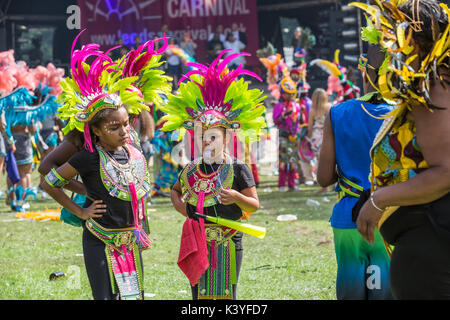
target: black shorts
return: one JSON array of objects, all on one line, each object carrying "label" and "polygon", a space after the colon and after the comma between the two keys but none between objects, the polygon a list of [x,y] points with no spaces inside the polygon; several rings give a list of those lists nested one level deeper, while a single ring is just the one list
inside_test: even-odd
[{"label": "black shorts", "polygon": [[402,207],[384,222],[379,231],[385,240],[394,246],[391,261],[390,272],[391,290],[395,299],[434,299],[450,299],[450,194],[429,204],[417,206]]}]

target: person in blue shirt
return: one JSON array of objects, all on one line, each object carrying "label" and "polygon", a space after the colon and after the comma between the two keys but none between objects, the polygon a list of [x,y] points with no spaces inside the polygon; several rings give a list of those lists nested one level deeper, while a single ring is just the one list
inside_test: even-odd
[{"label": "person in blue shirt", "polygon": [[354,300],[379,299],[392,299],[389,281],[389,258],[381,236],[377,231],[374,243],[369,244],[359,233],[355,222],[356,218],[352,218],[352,210],[365,189],[370,190],[369,174],[371,161],[370,156],[370,150],[373,141],[383,121],[381,117],[391,111],[392,107],[379,97],[371,83],[377,83],[378,71],[384,60],[384,55],[377,46],[369,46],[367,55],[361,55],[359,68],[363,73],[365,96],[358,99],[352,99],[332,107],[325,120],[323,142],[320,154],[317,177],[318,182],[323,188],[336,183],[336,191],[339,199],[333,209],[330,221],[333,231],[337,265],[336,294],[338,300],[350,299]]}]

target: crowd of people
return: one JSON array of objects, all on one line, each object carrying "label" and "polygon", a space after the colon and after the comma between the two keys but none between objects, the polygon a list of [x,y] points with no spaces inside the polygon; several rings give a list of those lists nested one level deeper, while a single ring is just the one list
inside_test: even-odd
[{"label": "crowd of people", "polygon": [[[293,66],[288,66],[281,54],[275,52],[274,48],[270,46],[260,51],[260,61],[267,70],[267,91],[271,93],[273,107],[272,120],[278,131],[279,142],[278,185],[280,192],[299,190],[299,184],[313,185],[317,183],[317,171],[319,155],[322,143],[325,118],[331,107],[360,96],[360,89],[347,79],[347,69],[339,64],[339,50],[336,50],[334,62],[319,59],[313,60],[308,66],[306,62],[307,52],[305,48],[294,48],[294,62]],[[327,89],[319,88],[311,89],[307,81],[307,69],[319,66],[329,74]],[[304,42],[301,38],[297,39],[292,44]],[[295,31],[296,35],[302,35],[298,27]],[[319,192],[325,192],[329,189],[324,187]]]},{"label": "crowd of people", "polygon": [[[63,79],[64,73],[51,64],[30,69],[10,51],[0,53],[0,105],[1,115],[0,166],[6,160],[9,202],[13,211],[27,210],[27,196],[37,196],[30,186],[31,171],[39,165],[40,187],[62,206],[61,220],[83,229],[83,252],[86,269],[94,299],[144,299],[142,251],[151,247],[150,227],[146,209],[151,195],[169,195],[173,207],[186,218],[183,227],[177,264],[189,280],[193,299],[237,299],[236,290],[243,257],[243,233],[264,235],[260,228],[240,223],[259,209],[257,167],[250,157],[240,160],[237,155],[245,151],[247,138],[257,140],[259,136],[242,136],[246,132],[259,132],[267,128],[266,117],[270,110],[279,137],[278,187],[280,192],[299,190],[299,184],[320,184],[323,192],[334,186],[338,196],[331,217],[337,264],[336,295],[338,299],[450,299],[449,217],[450,159],[449,109],[450,9],[436,0],[379,0],[352,4],[366,12],[368,24],[362,30],[362,39],[368,42],[368,50],[358,59],[364,85],[362,90],[349,81],[336,49],[333,62],[318,58],[306,65],[307,48],[294,48],[294,66],[287,66],[281,54],[273,51],[258,57],[267,70],[267,90],[273,99],[273,108],[265,108],[263,91],[249,88],[242,75],[262,80],[257,74],[245,69],[245,34],[234,28],[225,36],[221,26],[211,35],[207,66],[186,58],[182,72],[178,48],[195,57],[195,44],[187,33],[178,41],[165,26],[158,38],[128,49],[102,51],[96,43],[75,49],[79,36],[75,39],[71,54],[70,75]],[[318,66],[329,73],[328,89],[315,88],[310,99],[307,69]],[[368,286],[368,274],[375,269],[380,280]],[[172,150],[182,139],[187,145],[176,154]],[[149,181],[152,168],[155,181]],[[63,189],[73,192],[71,198]]]},{"label": "crowd of people", "polygon": [[56,67],[50,63],[45,67],[41,65],[31,69],[22,61],[15,61],[13,49],[0,53],[1,86],[1,97],[0,102],[1,110],[0,161],[1,165],[0,170],[5,168],[7,172],[7,183],[8,189],[5,193],[6,201],[14,211],[21,211],[31,208],[26,199],[30,196],[36,198],[37,189],[31,186],[31,173],[42,158],[54,149],[63,136],[58,132],[63,125],[56,115],[58,104],[55,97],[61,93],[59,82],[63,78],[64,70]]},{"label": "crowd of people", "polygon": [[[13,125],[6,121],[6,107],[3,110],[2,132],[0,146],[0,166],[5,162],[17,169],[8,171],[17,173],[18,181],[14,175],[7,178],[8,191],[5,193],[5,197],[12,210],[21,211],[30,209],[29,197],[35,198],[39,194],[47,199],[47,194],[38,187],[31,185],[31,173],[38,165],[55,147],[63,142],[62,128],[66,125],[56,115],[57,104],[56,99],[61,92],[59,83],[64,77],[64,68],[55,68],[51,62],[47,67],[39,66],[31,69],[24,61],[15,61],[13,49],[2,53],[0,63],[3,76],[0,97],[3,105],[11,109],[10,113],[20,114],[21,123],[9,116],[7,121],[13,121]],[[167,196],[177,174],[178,166],[169,155],[177,141],[170,138],[171,134],[157,129],[156,124],[163,114],[150,103],[150,110],[142,112],[134,124],[140,138],[147,161],[154,163],[156,178],[153,194]],[[154,68],[163,71],[172,78],[172,89],[176,90],[180,77],[189,71],[186,63],[195,61],[197,45],[188,32],[182,33],[180,39],[170,31],[167,25],[163,25],[160,32],[155,36],[154,46],[156,51],[163,45],[161,39],[167,36],[168,44],[161,57],[162,64]],[[208,59],[214,60],[225,47],[234,49],[225,56],[241,51],[245,48],[246,34],[238,30],[238,25],[234,22],[228,35],[224,34],[222,25],[218,26],[215,33],[210,35],[207,50]],[[142,44],[140,38],[136,35],[133,45],[129,47],[123,44],[123,40],[119,39],[118,48],[107,53],[112,60],[116,61],[127,55],[131,51],[137,50]],[[220,36],[220,44],[212,51],[210,46],[216,33]],[[246,61],[240,56],[227,67],[234,68]],[[38,106],[31,111],[20,107],[29,104]],[[44,101],[54,104],[52,108],[39,105]],[[32,120],[32,115],[39,113],[42,121]]]},{"label": "crowd of people", "polygon": [[[448,139],[440,140],[448,131],[448,102],[443,101],[448,97],[449,11],[447,6],[434,0],[410,0],[406,1],[373,1],[351,4],[365,11],[368,16],[368,25],[362,29],[362,39],[368,42],[368,52],[360,56],[359,65],[364,81],[364,95],[360,97],[360,90],[347,79],[345,69],[339,62],[337,49],[333,63],[319,58],[312,61],[308,67],[320,67],[330,74],[326,94],[323,89],[314,89],[312,106],[306,97],[296,96],[299,86],[280,54],[273,54],[261,59],[268,71],[269,89],[277,101],[272,117],[280,132],[279,188],[284,192],[286,183],[291,191],[296,189],[300,168],[306,176],[302,161],[309,165],[311,159],[306,157],[310,150],[318,161],[316,166],[317,182],[323,187],[336,186],[338,201],[333,210],[330,221],[333,231],[337,265],[336,295],[338,299],[448,299],[450,295],[447,272],[449,265],[448,244],[448,179],[449,155],[438,152],[448,145]],[[375,266],[379,278],[377,286],[368,286],[368,275]],[[304,57],[307,51],[297,48],[293,57]],[[306,64],[300,63],[301,71],[306,74]],[[302,124],[307,126],[306,134],[302,134]]]}]

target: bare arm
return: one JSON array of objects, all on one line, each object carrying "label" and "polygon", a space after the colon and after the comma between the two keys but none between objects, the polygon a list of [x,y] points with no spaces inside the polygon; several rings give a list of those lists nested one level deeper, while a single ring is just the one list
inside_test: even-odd
[{"label": "bare arm", "polygon": [[[38,169],[38,172],[43,176],[47,175],[53,168],[58,168],[69,160],[78,150],[75,145],[74,145],[66,140],[59,145],[42,160]],[[69,184],[66,185],[65,188],[66,189],[79,194],[86,194],[86,191],[84,185],[78,181],[72,178],[70,180]]]},{"label": "bare arm", "polygon": [[326,117],[324,125],[323,140],[320,152],[317,175],[317,181],[322,187],[326,187],[336,182],[337,180],[336,166],[335,147],[334,135],[333,133],[330,116],[330,111]]},{"label": "bare arm", "polygon": [[76,147],[71,143],[65,140],[60,144],[50,153],[41,161],[38,171],[41,175],[45,176],[52,168],[57,168],[65,163],[78,151]]},{"label": "bare arm", "polygon": [[179,180],[178,180],[172,188],[171,193],[171,200],[173,205],[178,212],[180,212],[183,216],[188,217],[186,208],[186,204],[182,199],[182,193],[181,186]]}]

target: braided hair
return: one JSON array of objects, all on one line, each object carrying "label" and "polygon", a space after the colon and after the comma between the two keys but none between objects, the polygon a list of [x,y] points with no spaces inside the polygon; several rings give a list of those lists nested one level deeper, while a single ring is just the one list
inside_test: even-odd
[{"label": "braided hair", "polygon": [[409,17],[413,25],[415,25],[413,33],[413,38],[418,44],[421,50],[421,55],[426,56],[432,49],[440,34],[444,32],[449,22],[447,16],[436,0],[411,0],[399,6],[399,10]]}]

